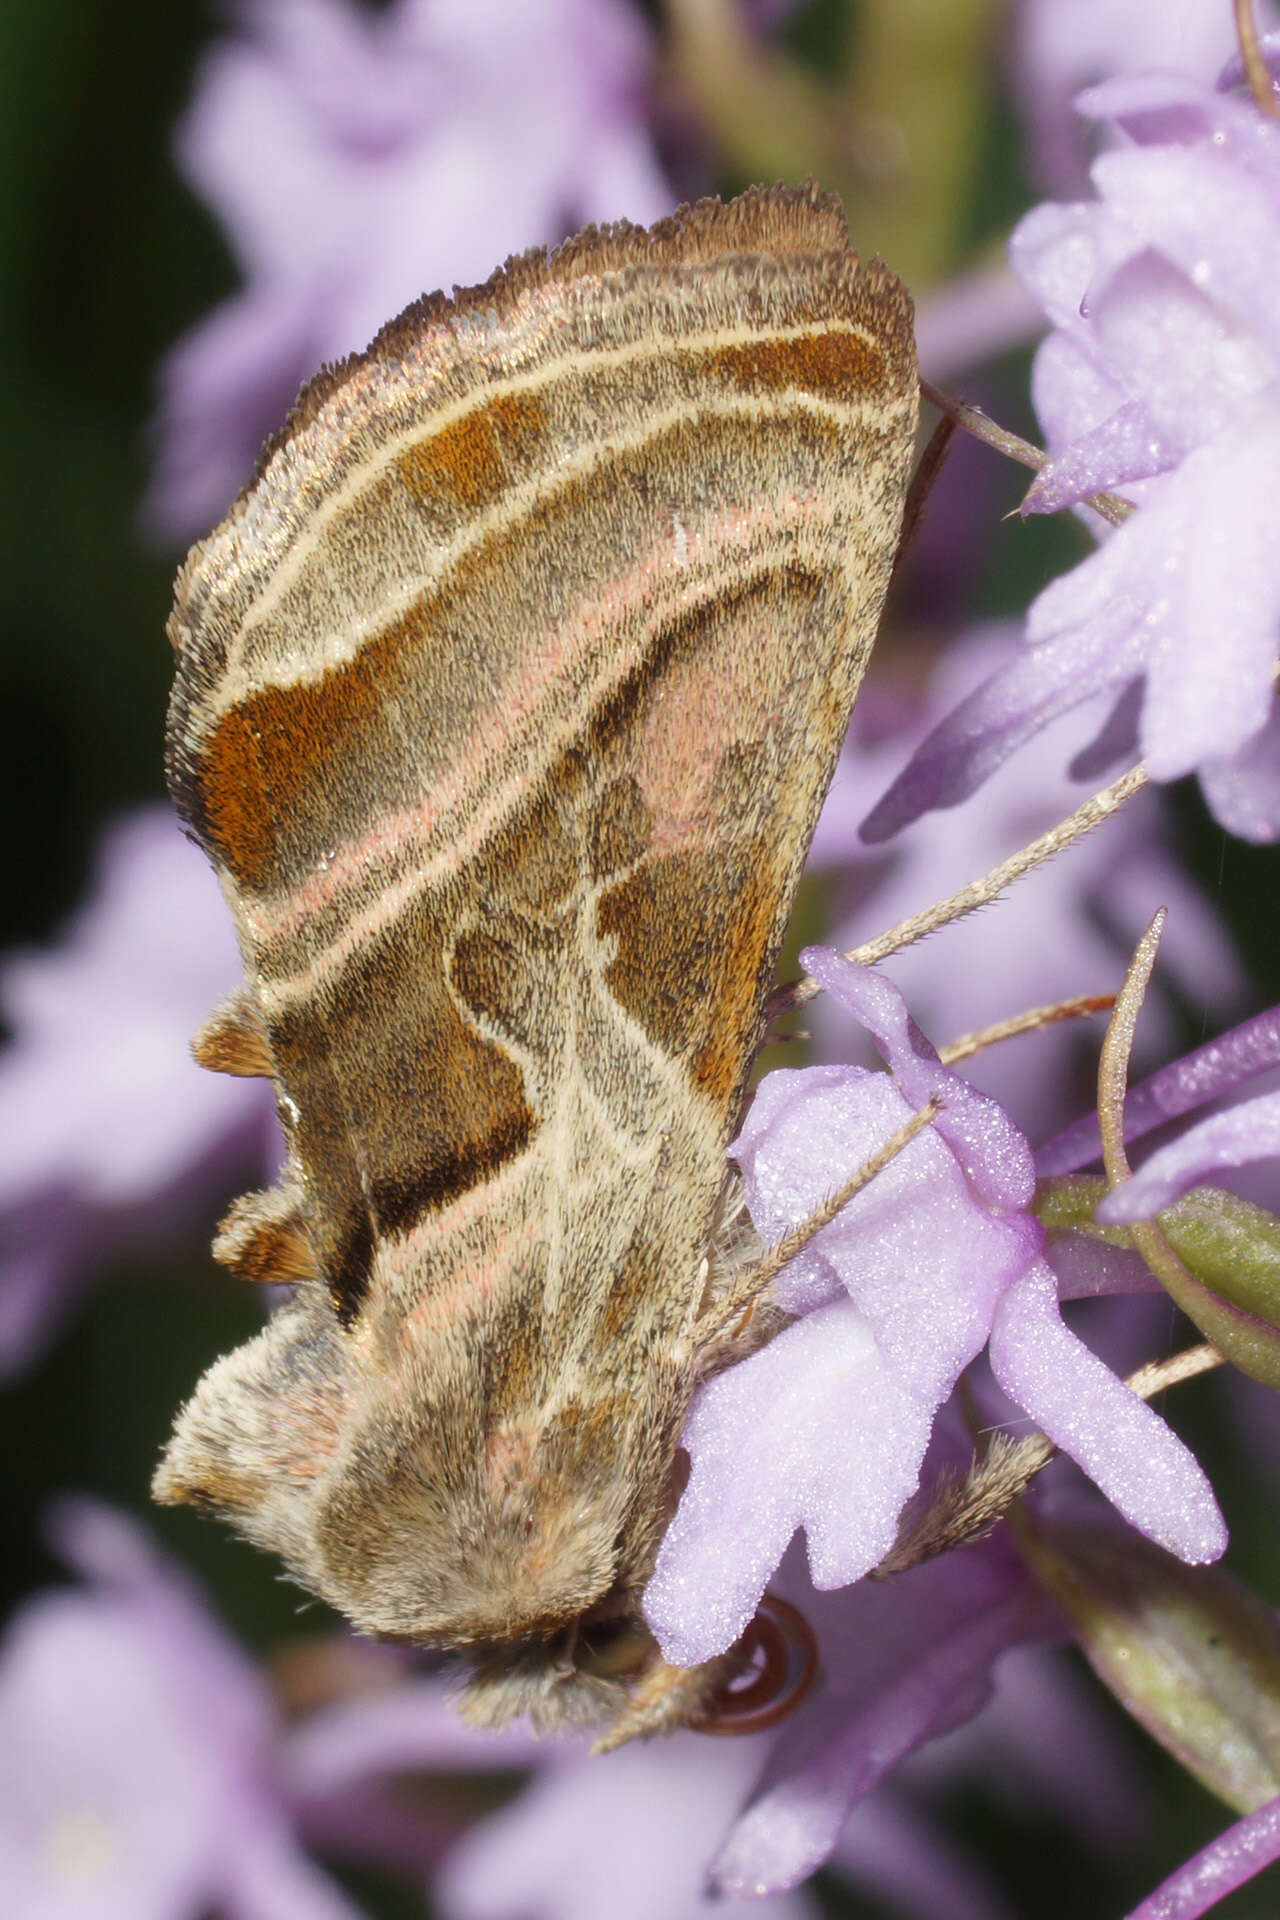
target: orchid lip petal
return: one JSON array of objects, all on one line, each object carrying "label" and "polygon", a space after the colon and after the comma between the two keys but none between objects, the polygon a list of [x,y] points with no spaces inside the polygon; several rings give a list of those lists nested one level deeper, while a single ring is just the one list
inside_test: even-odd
[{"label": "orchid lip petal", "polygon": [[1001,1384],[1060,1448],[1074,1458],[1130,1523],[1193,1565],[1215,1559],[1226,1549],[1226,1532],[1212,1488],[1193,1454],[1146,1402],[1140,1400],[1061,1322],[1055,1278],[1044,1263],[1035,1263],[1008,1289],[997,1310],[989,1347],[992,1369]]}]

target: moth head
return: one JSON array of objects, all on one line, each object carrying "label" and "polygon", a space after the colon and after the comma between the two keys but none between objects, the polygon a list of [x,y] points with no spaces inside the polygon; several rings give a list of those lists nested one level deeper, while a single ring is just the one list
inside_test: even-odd
[{"label": "moth head", "polygon": [[638,1594],[614,1592],[578,1619],[549,1637],[491,1643],[471,1650],[471,1669],[458,1703],[465,1717],[477,1726],[492,1727],[526,1714],[537,1732],[553,1731],[563,1726],[589,1726],[615,1720],[625,1708],[633,1682],[657,1657],[656,1644],[640,1613]]}]

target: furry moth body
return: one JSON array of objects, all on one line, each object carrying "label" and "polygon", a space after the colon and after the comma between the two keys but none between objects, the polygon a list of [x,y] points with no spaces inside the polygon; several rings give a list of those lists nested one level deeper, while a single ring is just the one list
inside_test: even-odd
[{"label": "furry moth body", "polygon": [[215,1069],[272,1075],[289,1156],[278,1187],[237,1203],[216,1249],[238,1271],[297,1283],[261,1334],[211,1367],[182,1411],[155,1480],[157,1498],[215,1509],[365,1631],[472,1651],[471,1711],[485,1719],[527,1709],[542,1723],[630,1714],[639,1731],[678,1719],[697,1693],[598,1658],[600,1646],[640,1623],[640,1597],[673,1502],[681,1420],[699,1375],[732,1355],[698,1353],[693,1325],[717,1278],[714,1234],[725,1205],[726,1156],[799,872],[879,617],[900,524],[917,411],[910,301],[895,278],[851,254],[839,204],[811,189],[757,189],[726,205],[704,201],[645,232],[622,224],[510,262],[483,287],[418,302],[358,356],[313,381],[226,521],[188,557],[177,584],[167,769],[178,809],[216,867],[238,929],[246,984],[198,1036],[197,1056]]}]

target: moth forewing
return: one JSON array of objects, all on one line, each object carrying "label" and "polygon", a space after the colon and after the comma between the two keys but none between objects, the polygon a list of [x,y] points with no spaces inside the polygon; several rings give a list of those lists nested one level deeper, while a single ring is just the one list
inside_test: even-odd
[{"label": "moth forewing", "polygon": [[615,1669],[675,1495],[672,1460],[699,1363],[694,1334],[731,1137],[798,875],[879,617],[901,516],[917,412],[910,301],[894,277],[850,253],[839,203],[813,189],[770,189],[683,210],[646,232],[622,224],[510,262],[483,287],[412,306],[357,357],[314,381],[228,518],[182,569],[170,631],[178,655],[167,756],[174,800],[217,868],[237,922],[247,990],[218,1015],[201,1057],[239,1072],[268,1055],[290,1158],[281,1198],[258,1197],[232,1214],[221,1247],[247,1270],[287,1246],[297,1291],[259,1337],[213,1366],[182,1413],[155,1482],[158,1497],[213,1506],[364,1630],[475,1650],[477,1712],[532,1710],[540,1722],[617,1713],[636,1677]]}]

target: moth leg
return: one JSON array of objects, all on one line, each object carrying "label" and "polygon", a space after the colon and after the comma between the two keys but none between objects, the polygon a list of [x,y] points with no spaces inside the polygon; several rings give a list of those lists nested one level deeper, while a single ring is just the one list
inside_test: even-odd
[{"label": "moth leg", "polygon": [[593,1753],[606,1752],[630,1740],[685,1727],[715,1735],[745,1735],[765,1730],[789,1715],[810,1692],[818,1673],[819,1650],[811,1627],[796,1607],[766,1591],[754,1617],[734,1647],[700,1666],[684,1670],[654,1657],[633,1686],[625,1706],[605,1734],[594,1743]]},{"label": "moth leg", "polygon": [[657,1657],[631,1688],[625,1705],[605,1733],[593,1743],[592,1752],[598,1754],[611,1751],[635,1738],[645,1738],[694,1725],[707,1714],[713,1702],[740,1670],[740,1658],[733,1649],[702,1665],[688,1669],[676,1667]]},{"label": "moth leg", "polygon": [[190,1049],[197,1063],[209,1070],[245,1077],[272,1077],[274,1069],[265,1027],[255,994],[247,983],[242,983],[216,1008],[193,1038]]},{"label": "moth leg", "polygon": [[307,1232],[300,1186],[286,1176],[275,1188],[243,1194],[235,1201],[221,1223],[212,1250],[215,1259],[245,1280],[270,1282],[317,1279],[321,1276]]}]

